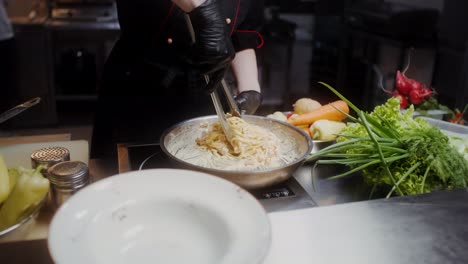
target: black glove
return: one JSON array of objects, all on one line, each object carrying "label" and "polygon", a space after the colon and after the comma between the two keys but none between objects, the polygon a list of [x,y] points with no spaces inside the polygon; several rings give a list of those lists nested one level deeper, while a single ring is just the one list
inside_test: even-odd
[{"label": "black glove", "polygon": [[209,75],[210,83],[206,87],[206,91],[210,93],[218,87],[228,68],[230,63],[235,56],[235,52],[233,47],[228,29],[226,25],[225,18],[221,15],[220,0],[206,0],[205,2],[193,10],[188,14],[192,23],[195,34],[195,43],[189,59],[194,66],[203,74]]},{"label": "black glove", "polygon": [[258,108],[261,104],[262,100],[262,97],[260,93],[256,91],[250,90],[249,91],[245,91],[240,93],[235,99],[240,111],[245,113],[246,114],[254,114]]}]

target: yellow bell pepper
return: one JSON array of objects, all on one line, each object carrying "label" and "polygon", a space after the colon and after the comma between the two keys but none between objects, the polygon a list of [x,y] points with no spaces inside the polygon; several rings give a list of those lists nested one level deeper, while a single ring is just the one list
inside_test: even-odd
[{"label": "yellow bell pepper", "polygon": [[315,122],[314,122],[310,128],[310,132],[312,136],[313,139],[320,140],[335,140],[337,136],[346,126],[346,124],[342,122],[338,121],[324,120],[319,120]]},{"label": "yellow bell pepper", "polygon": [[17,222],[28,212],[42,201],[49,191],[49,180],[44,177],[40,172],[41,166],[35,170],[31,170],[22,168],[16,168],[10,169],[10,175],[16,175],[16,183],[8,198],[5,200],[3,205],[0,209],[0,230],[9,227]]},{"label": "yellow bell pepper", "polygon": [[0,204],[6,200],[10,192],[10,178],[8,174],[8,170],[5,162],[3,158],[4,157],[0,155]]}]

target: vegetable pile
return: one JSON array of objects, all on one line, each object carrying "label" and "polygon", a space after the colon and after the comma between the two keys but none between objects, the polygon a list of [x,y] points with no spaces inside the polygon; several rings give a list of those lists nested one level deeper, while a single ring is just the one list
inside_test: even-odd
[{"label": "vegetable pile", "polygon": [[281,112],[276,112],[267,116],[278,120],[286,122],[301,129],[314,140],[335,140],[337,135],[346,125],[341,121],[344,120],[349,112],[349,108],[345,101],[339,100],[323,105],[317,101],[310,98],[302,98],[297,100],[293,106],[294,111],[287,115]]},{"label": "vegetable pile", "polygon": [[18,167],[12,168],[8,170],[6,165],[2,156],[0,154],[0,230],[6,229],[19,221],[38,205],[44,199],[48,192],[49,188],[49,182],[40,172],[43,166],[40,166],[35,170]]},{"label": "vegetable pile", "polygon": [[372,187],[371,195],[376,190],[387,191],[387,198],[393,194],[404,195],[427,193],[434,190],[459,188],[467,186],[468,176],[468,162],[449,141],[449,137],[438,129],[422,119],[413,119],[414,108],[412,104],[404,114],[400,112],[400,97],[392,97],[384,104],[376,107],[370,114],[359,109],[333,88],[325,83],[321,83],[333,92],[344,101],[356,112],[357,118],[347,115],[350,120],[337,139],[338,143],[325,148],[310,156],[307,161],[319,159],[316,164],[342,164],[352,168],[347,172],[331,178],[337,178],[346,176],[358,171],[362,172],[365,182]]}]

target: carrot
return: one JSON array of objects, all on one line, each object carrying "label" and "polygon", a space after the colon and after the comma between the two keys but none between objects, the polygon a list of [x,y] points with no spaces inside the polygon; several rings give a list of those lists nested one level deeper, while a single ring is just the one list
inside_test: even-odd
[{"label": "carrot", "polygon": [[287,121],[291,124],[297,126],[309,125],[313,123],[318,120],[324,119],[334,121],[341,121],[347,117],[344,114],[338,111],[335,107],[348,114],[349,110],[347,103],[342,100],[338,100],[328,104],[324,105],[317,109],[311,112],[292,117]]}]

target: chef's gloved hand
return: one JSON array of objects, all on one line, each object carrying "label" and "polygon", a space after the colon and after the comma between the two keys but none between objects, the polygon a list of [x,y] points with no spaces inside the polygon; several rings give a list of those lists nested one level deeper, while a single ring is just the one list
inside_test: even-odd
[{"label": "chef's gloved hand", "polygon": [[206,0],[205,2],[188,13],[195,33],[195,42],[189,59],[194,67],[203,74],[208,75],[210,81],[205,90],[210,93],[218,87],[230,64],[235,55],[235,53],[227,26],[225,20],[221,14],[221,10],[219,0]]},{"label": "chef's gloved hand", "polygon": [[239,94],[239,95],[235,97],[235,100],[238,106],[241,113],[249,114],[254,114],[260,105],[261,105],[262,99],[261,93],[258,92],[253,90],[247,90],[249,91],[244,91]]}]

